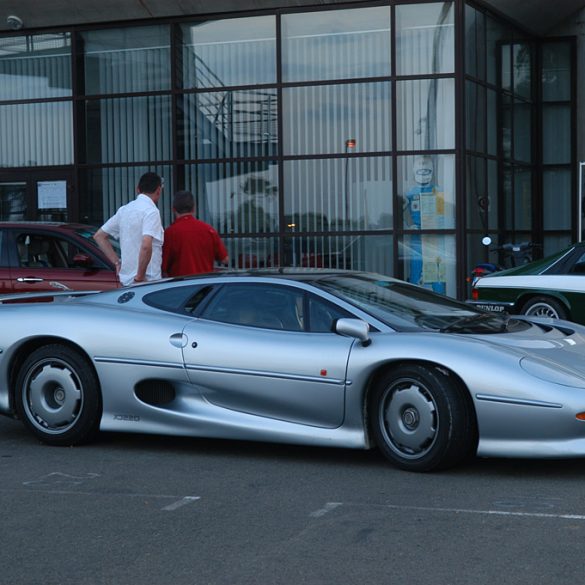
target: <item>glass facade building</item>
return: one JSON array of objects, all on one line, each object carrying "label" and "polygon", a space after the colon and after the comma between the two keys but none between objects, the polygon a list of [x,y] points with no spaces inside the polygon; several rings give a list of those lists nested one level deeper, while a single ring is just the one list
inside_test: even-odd
[{"label": "glass facade building", "polygon": [[196,194],[198,216],[216,227],[223,237],[235,268],[290,266],[352,268],[394,275],[451,296],[466,297],[466,276],[473,264],[489,258],[480,238],[488,233],[496,243],[524,240],[541,242],[545,253],[558,249],[575,237],[574,45],[571,38],[537,40],[480,7],[462,0],[442,2],[377,2],[238,13],[211,18],[202,15],[134,24],[72,27],[62,31],[0,35],[0,219],[51,219],[100,224],[134,196],[138,176],[150,169],[166,177],[165,193],[159,204],[165,227],[172,221],[171,192],[186,188]]}]

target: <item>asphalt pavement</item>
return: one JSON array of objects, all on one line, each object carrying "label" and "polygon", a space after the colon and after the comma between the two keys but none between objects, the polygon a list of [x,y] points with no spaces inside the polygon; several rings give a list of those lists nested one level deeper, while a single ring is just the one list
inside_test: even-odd
[{"label": "asphalt pavement", "polygon": [[182,585],[293,584],[491,585],[514,584],[572,585],[583,582],[581,556],[585,539],[585,460],[552,461],[478,460],[463,468],[432,474],[407,473],[389,466],[379,453],[229,441],[135,435],[103,434],[91,445],[72,448],[47,447],[32,437],[19,422],[0,417],[0,585]]}]

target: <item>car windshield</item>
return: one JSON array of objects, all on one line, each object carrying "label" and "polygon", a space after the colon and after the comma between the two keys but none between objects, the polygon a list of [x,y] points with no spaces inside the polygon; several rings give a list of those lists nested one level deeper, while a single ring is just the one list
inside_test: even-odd
[{"label": "car windshield", "polygon": [[[94,247],[99,247],[93,237],[97,230],[97,228],[93,226],[84,226],[86,227],[76,229],[75,232],[89,243]],[[108,238],[117,255],[120,256],[121,254],[119,242],[111,237]]]},{"label": "car windshield", "polygon": [[421,329],[438,330],[442,332],[495,333],[528,328],[530,324],[517,320],[511,320],[505,317],[484,312],[464,303],[423,288],[375,274],[351,274],[347,275],[331,275],[315,280],[313,284],[352,304],[398,331]]}]

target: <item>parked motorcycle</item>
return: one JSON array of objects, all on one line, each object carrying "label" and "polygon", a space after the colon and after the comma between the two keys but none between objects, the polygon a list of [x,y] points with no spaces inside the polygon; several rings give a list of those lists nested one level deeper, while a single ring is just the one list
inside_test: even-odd
[{"label": "parked motorcycle", "polygon": [[[474,286],[478,279],[498,271],[528,263],[533,260],[533,250],[538,246],[528,241],[517,243],[506,243],[500,246],[494,247],[489,249],[489,253],[498,253],[501,264],[486,262],[477,264],[472,270],[467,280]],[[491,237],[487,236],[482,239],[482,245],[490,246],[492,242]]]}]

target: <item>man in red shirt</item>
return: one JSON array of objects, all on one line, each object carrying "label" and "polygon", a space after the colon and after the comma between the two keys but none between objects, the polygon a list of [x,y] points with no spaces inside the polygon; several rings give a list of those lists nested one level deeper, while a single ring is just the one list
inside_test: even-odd
[{"label": "man in red shirt", "polygon": [[227,265],[229,260],[227,251],[216,230],[210,225],[194,217],[195,205],[193,193],[187,191],[180,191],[175,194],[173,201],[173,206],[175,217],[174,223],[165,230],[164,235],[162,266],[163,276],[179,276],[210,272],[214,270],[214,261]]}]

